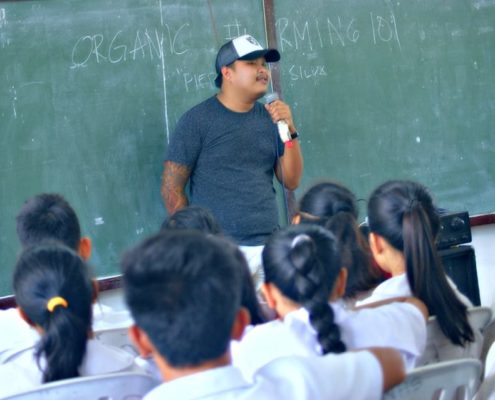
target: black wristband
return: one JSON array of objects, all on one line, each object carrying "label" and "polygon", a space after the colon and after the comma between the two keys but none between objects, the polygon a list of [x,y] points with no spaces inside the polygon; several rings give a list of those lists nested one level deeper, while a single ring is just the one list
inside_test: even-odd
[{"label": "black wristband", "polygon": [[298,138],[299,136],[299,134],[297,132],[297,131],[293,133],[291,133],[291,140],[294,140]]}]

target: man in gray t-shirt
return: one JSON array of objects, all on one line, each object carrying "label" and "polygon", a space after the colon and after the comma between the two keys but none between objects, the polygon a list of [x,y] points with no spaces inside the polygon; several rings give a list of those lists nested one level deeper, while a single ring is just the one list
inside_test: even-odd
[{"label": "man in gray t-shirt", "polygon": [[[278,215],[273,180],[274,172],[287,188],[293,190],[298,186],[302,171],[302,157],[291,112],[288,106],[279,99],[265,106],[256,101],[267,92],[270,76],[266,63],[278,61],[280,57],[278,50],[262,48],[255,39],[247,34],[224,44],[218,52],[216,63],[217,78],[215,82],[220,89],[219,93],[194,107],[182,116],[171,138],[165,160],[161,192],[169,215],[189,204],[201,205],[211,211],[226,233],[243,246],[259,246],[264,244],[265,240],[278,226]],[[292,139],[284,144],[279,137],[276,121],[283,121],[287,123]],[[190,199],[186,198],[185,189],[188,180],[190,184]]]}]

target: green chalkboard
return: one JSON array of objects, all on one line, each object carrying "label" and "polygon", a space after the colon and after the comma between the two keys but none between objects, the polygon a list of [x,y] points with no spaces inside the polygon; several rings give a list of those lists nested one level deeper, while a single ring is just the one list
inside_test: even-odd
[{"label": "green chalkboard", "polygon": [[190,107],[214,93],[214,60],[218,47],[227,40],[247,31],[264,40],[263,2],[259,0],[240,0],[229,2],[221,0],[39,0],[35,1],[0,1],[0,260],[0,295],[11,293],[10,276],[19,248],[15,232],[15,216],[25,199],[41,192],[59,192],[67,198],[79,215],[84,233],[93,239],[94,251],[91,263],[99,277],[118,273],[118,260],[123,250],[158,229],[165,215],[159,191],[163,156],[168,138],[181,114]]},{"label": "green chalkboard", "polygon": [[309,2],[285,0],[275,2],[277,42],[283,59],[280,70],[283,96],[292,105],[301,136],[305,161],[305,170],[301,191],[322,177],[339,180],[353,189],[360,198],[366,198],[372,189],[385,180],[395,178],[418,180],[429,186],[441,206],[454,210],[467,210],[472,214],[495,211],[495,0],[394,0],[314,0]]}]

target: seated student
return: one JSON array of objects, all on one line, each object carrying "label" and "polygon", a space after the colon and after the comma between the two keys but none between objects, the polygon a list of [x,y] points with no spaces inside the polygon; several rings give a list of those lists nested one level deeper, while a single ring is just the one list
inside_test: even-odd
[{"label": "seated student", "polygon": [[435,315],[443,333],[456,345],[465,346],[474,341],[475,336],[467,318],[467,308],[471,303],[458,291],[453,283],[446,275],[440,261],[434,241],[439,228],[439,219],[434,207],[432,198],[425,187],[417,183],[409,181],[389,181],[376,188],[368,201],[368,217],[370,246],[375,259],[381,268],[390,273],[392,277],[381,284],[374,290],[371,296],[357,304],[366,304],[399,296],[415,296],[425,303],[431,315]]},{"label": "seated student", "polygon": [[[57,240],[79,253],[84,260],[89,260],[91,253],[91,240],[87,237],[82,237],[78,218],[74,210],[64,198],[57,194],[41,194],[31,198],[25,202],[16,218],[16,224],[17,234],[22,247],[25,248],[36,245],[45,240]],[[6,352],[21,343],[28,342],[32,343],[38,339],[38,335],[35,330],[31,329],[20,316],[16,307],[6,310],[0,311],[0,362]],[[108,314],[111,309],[96,303],[93,312],[95,326],[106,323],[104,312]]]},{"label": "seated student", "polygon": [[348,312],[340,300],[344,292],[346,283],[346,269],[342,268],[336,240],[332,233],[320,226],[298,225],[275,233],[267,242],[262,255],[266,281],[263,288],[268,304],[276,311],[280,319],[255,327],[245,334],[240,342],[232,344],[233,359],[234,365],[240,368],[247,378],[253,376],[258,369],[272,360],[287,355],[315,355],[343,352],[347,349],[356,349],[373,346],[392,347],[400,351],[405,360],[407,369],[412,369],[418,356],[423,352],[426,340],[426,326],[427,310],[421,302],[413,298],[375,308]]},{"label": "seated student", "polygon": [[166,218],[161,227],[162,230],[169,229],[195,229],[204,233],[208,233],[216,235],[222,233],[220,225],[217,222],[212,213],[202,207],[194,205],[190,205],[177,211]]},{"label": "seated student", "polygon": [[355,195],[347,188],[337,182],[322,182],[311,187],[302,197],[299,202],[299,211],[293,219],[293,223],[315,224],[325,227],[334,233],[340,244],[340,250],[342,265],[348,270],[348,278],[343,298],[348,305],[353,305],[355,301],[366,295],[379,283],[385,279],[379,268],[373,266],[369,246],[357,223],[358,209]]},{"label": "seated student", "polygon": [[104,374],[135,369],[133,356],[119,349],[104,345],[92,338],[92,304],[96,293],[94,283],[84,262],[74,251],[56,242],[52,242],[24,249],[16,265],[13,280],[14,293],[21,317],[41,335],[37,344],[30,343],[11,352],[0,367],[0,397],[13,394],[35,388],[41,384],[74,377]]},{"label": "seated student", "polygon": [[152,354],[165,382],[145,396],[145,400],[158,399],[288,399],[380,399],[383,391],[402,380],[405,374],[398,353],[390,349],[378,349],[321,357],[303,358],[293,357],[274,361],[258,372],[252,384],[246,381],[239,370],[230,365],[229,343],[231,338],[240,338],[247,321],[247,313],[240,305],[242,275],[238,260],[222,238],[201,235],[197,232],[183,231],[179,232],[163,232],[146,240],[124,256],[122,265],[125,296],[136,325],[130,328],[131,337],[143,355]]},{"label": "seated student", "polygon": [[[223,234],[220,226],[210,211],[202,207],[194,205],[191,205],[177,211],[172,215],[166,218],[161,227],[162,230],[167,229],[195,229],[205,233],[216,234],[214,235]],[[250,251],[249,246],[243,246],[243,253],[248,262],[247,263],[253,283],[258,290],[263,280],[262,271],[260,267],[258,259],[261,254],[257,251]]]},{"label": "seated student", "polygon": [[[162,224],[161,231],[170,230],[176,230],[193,229],[206,234],[218,235],[222,235],[221,229],[214,217],[209,211],[202,207],[201,206],[188,206],[177,211],[166,219]],[[253,282],[248,265],[246,261],[243,253],[239,250],[236,255],[242,268],[243,280],[243,286],[241,300],[241,304],[250,312],[251,324],[256,325],[267,321],[267,317],[262,310],[257,298]]]}]

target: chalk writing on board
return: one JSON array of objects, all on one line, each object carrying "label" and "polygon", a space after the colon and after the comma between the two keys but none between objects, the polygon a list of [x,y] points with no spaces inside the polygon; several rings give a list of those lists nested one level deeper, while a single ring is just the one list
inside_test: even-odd
[{"label": "chalk writing on board", "polygon": [[117,31],[112,37],[107,37],[101,33],[97,33],[83,36],[77,39],[71,51],[71,63],[70,68],[78,68],[88,66],[91,62],[99,64],[105,62],[114,64],[130,60],[149,59],[149,60],[160,59],[167,51],[171,54],[180,55],[187,53],[189,49],[181,38],[181,33],[190,25],[187,22],[174,31],[167,25],[164,26],[165,30],[157,29],[149,29],[137,30],[133,36],[134,40],[130,42],[123,39],[129,35],[124,34],[122,30]]},{"label": "chalk writing on board", "polygon": [[11,42],[6,30],[2,28],[5,28],[7,24],[7,19],[6,12],[5,8],[0,8],[0,45],[3,49],[4,48],[10,45],[10,41]]},{"label": "chalk writing on board", "polygon": [[374,44],[377,44],[377,40],[384,42],[389,42],[393,40],[397,42],[400,49],[401,47],[400,40],[399,38],[395,16],[391,14],[388,20],[381,16],[370,13],[371,23],[373,31],[373,38]]},{"label": "chalk writing on board", "polygon": [[17,112],[16,105],[18,99],[17,96],[17,91],[14,85],[9,90],[12,96],[12,102],[13,116],[16,120],[17,116]]},{"label": "chalk writing on board", "polygon": [[6,13],[4,8],[0,8],[0,28],[4,27],[7,24]]},{"label": "chalk writing on board", "polygon": [[396,19],[394,14],[384,15],[370,13],[370,18],[367,22],[365,18],[358,19],[353,17],[344,17],[340,16],[298,21],[282,18],[277,19],[276,25],[279,41],[279,50],[283,52],[290,50],[300,51],[305,50],[313,51],[336,46],[343,47],[354,45],[363,40],[365,40],[375,45],[382,43],[394,42],[401,49],[400,37]]},{"label": "chalk writing on board", "polygon": [[215,88],[214,81],[216,74],[215,72],[207,72],[199,73],[187,72],[177,69],[177,74],[183,78],[184,87],[186,92],[197,91],[205,89],[211,89]]},{"label": "chalk writing on board", "polygon": [[304,66],[298,65],[291,65],[288,70],[290,78],[292,81],[313,79],[319,77],[324,76],[328,76],[325,65]]},{"label": "chalk writing on board", "polygon": [[234,19],[233,23],[226,24],[223,26],[225,29],[226,33],[226,37],[224,38],[225,42],[226,42],[233,39],[237,37],[248,33],[247,28],[240,24],[238,20]]}]

